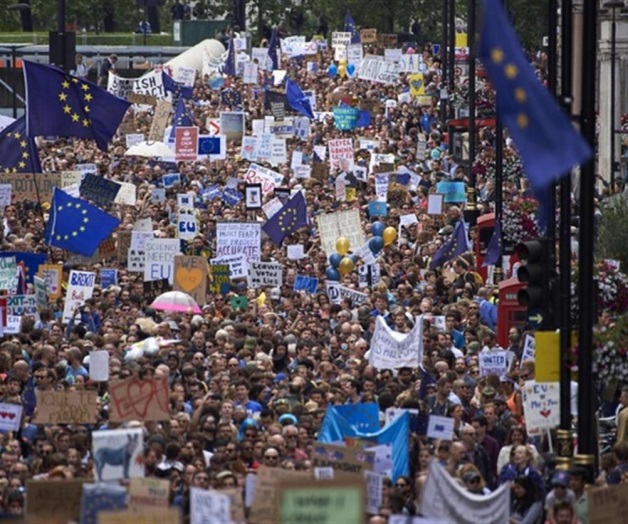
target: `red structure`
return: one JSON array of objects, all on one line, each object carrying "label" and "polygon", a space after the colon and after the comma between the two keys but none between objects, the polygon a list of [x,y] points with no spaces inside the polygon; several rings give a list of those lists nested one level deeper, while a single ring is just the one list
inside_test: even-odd
[{"label": "red structure", "polygon": [[484,258],[495,227],[495,217],[494,213],[490,213],[478,217],[476,225],[477,225],[477,236],[476,234],[474,249],[476,261],[476,267],[477,271],[486,282],[487,276],[487,267],[483,267]]},{"label": "red structure", "polygon": [[524,330],[528,322],[528,316],[527,308],[519,304],[517,298],[518,291],[524,288],[526,284],[519,282],[516,276],[499,283],[498,321],[497,336],[497,341],[500,346],[505,348],[509,346],[508,337],[508,333],[511,327],[518,327]]}]

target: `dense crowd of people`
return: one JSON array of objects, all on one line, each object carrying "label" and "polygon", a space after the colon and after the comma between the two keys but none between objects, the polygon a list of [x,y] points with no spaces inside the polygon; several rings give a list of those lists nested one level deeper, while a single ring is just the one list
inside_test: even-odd
[{"label": "dense crowd of people", "polygon": [[[20,334],[5,337],[0,344],[0,401],[24,405],[24,418],[19,432],[0,433],[0,504],[6,516],[24,513],[28,479],[95,479],[91,432],[99,428],[137,427],[144,433],[143,465],[146,475],[170,480],[169,502],[189,515],[189,488],[244,488],[244,477],[262,467],[308,471],[312,468],[310,456],[328,406],[375,402],[382,415],[389,406],[418,409],[420,414],[452,417],[455,435],[450,442],[426,438],[425,431],[412,432],[410,449],[394,451],[410,455],[410,475],[384,479],[380,512],[369,516],[371,524],[383,524],[391,514],[421,515],[421,494],[430,461],[437,461],[469,492],[482,495],[511,482],[511,523],[587,523],[584,471],[556,471],[547,437],[528,436],[520,391],[525,381],[534,380],[535,362],[522,360],[524,332],[513,326],[507,340],[512,362],[506,374],[480,376],[478,354],[498,349],[496,285],[481,278],[472,251],[431,269],[430,262],[464,214],[464,205],[446,204],[441,215],[428,214],[427,201],[439,181],[469,181],[470,167],[453,156],[438,107],[441,79],[441,60],[429,46],[418,50],[425,64],[425,86],[429,101],[401,97],[410,88],[403,73],[396,84],[381,84],[327,74],[333,52],[321,52],[317,72],[299,60],[284,59],[284,67],[303,89],[316,91],[316,111],[330,112],[340,101],[374,108],[369,127],[340,132],[328,113],[312,122],[308,139],[288,139],[288,158],[295,150],[311,157],[314,147],[335,138],[354,137],[355,163],[368,166],[372,152],[359,148],[358,136],[379,141],[375,152],[395,155],[395,170],[403,166],[420,177],[417,185],[389,184],[387,217],[369,217],[368,203],[376,199],[374,177],[357,181],[354,201],[339,201],[334,188],[340,170],[328,170],[324,178],[297,179],[289,163],[271,168],[283,175],[282,187],[304,191],[310,223],[277,245],[263,238],[260,260],[279,262],[284,268],[281,288],[248,288],[246,278],[232,281],[228,293],[208,293],[200,314],[163,312],[151,308],[144,291],[143,274],[128,271],[125,260],[110,259],[74,264],[67,252],[44,245],[46,203],[18,202],[4,209],[1,250],[49,253],[49,263],[61,265],[65,280],[71,268],[98,272],[103,268],[118,268],[117,285],[99,286],[69,324],[60,321],[64,298],[49,302],[37,319],[23,316]],[[90,141],[62,139],[40,143],[39,153],[45,171],[67,171],[85,163],[95,163],[101,176],[137,185],[137,205],[111,209],[122,220],[117,232],[131,230],[139,218],[150,218],[156,238],[176,238],[177,193],[192,195],[200,229],[193,241],[181,241],[181,253],[213,257],[216,251],[216,223],[267,220],[262,211],[245,210],[244,201],[232,207],[220,198],[207,201],[201,191],[212,183],[223,189],[234,178],[243,194],[248,161],[241,159],[239,145],[229,142],[226,160],[177,163],[181,184],[167,190],[165,203],[151,201],[151,189],[162,186],[162,175],[171,170],[161,162],[125,155],[124,135],[118,135],[104,154]],[[378,261],[382,278],[374,285],[360,289],[358,268],[342,276],[340,284],[368,294],[366,302],[356,307],[348,298],[332,304],[325,286],[330,253],[323,250],[316,224],[317,214],[357,209],[367,238],[376,219],[399,231],[398,239],[385,247]],[[168,377],[170,419],[157,423],[139,420],[121,425],[108,421],[108,385],[90,380],[88,353],[96,348],[108,351],[110,379]],[[208,121],[227,109],[220,89],[231,88],[240,92],[249,135],[252,120],[270,114],[263,101],[272,84],[270,73],[260,72],[258,86],[247,86],[238,77],[228,77],[224,88],[211,89],[208,76],[197,75],[193,97],[187,104],[202,135],[207,133]],[[394,332],[408,333],[423,314],[423,368],[377,369],[369,362],[370,343],[377,317],[383,317]],[[39,390],[98,391],[98,422],[88,425],[39,425],[32,422]],[[493,210],[495,189],[489,174],[478,173],[475,181],[481,213]],[[628,458],[626,444],[618,444],[605,466],[609,483],[618,483]],[[152,336],[163,342],[157,353],[129,359],[131,345]],[[127,112],[136,132],[149,135],[151,112]],[[293,290],[298,274],[319,278],[316,293]],[[496,142],[491,129],[480,129],[480,155],[491,152]],[[513,180],[503,189],[507,199],[521,199],[526,187]],[[305,257],[297,260],[287,257],[287,245],[303,244]],[[399,228],[399,216],[415,214],[417,223]],[[417,150],[421,139],[427,143],[424,157]],[[541,55],[530,60],[540,68],[544,61]],[[243,308],[232,297],[248,297]]]}]

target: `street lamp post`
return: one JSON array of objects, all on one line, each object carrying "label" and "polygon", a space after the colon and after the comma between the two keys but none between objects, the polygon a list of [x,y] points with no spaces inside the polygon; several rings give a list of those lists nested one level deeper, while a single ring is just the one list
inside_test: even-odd
[{"label": "street lamp post", "polygon": [[623,0],[609,0],[603,3],[603,7],[611,10],[611,53],[610,76],[610,97],[611,101],[610,105],[611,109],[610,122],[611,131],[610,148],[610,181],[611,193],[615,185],[615,175],[617,168],[615,157],[615,147],[616,135],[615,131],[616,123],[616,113],[615,109],[616,99],[616,10],[619,9],[621,10],[625,5]]}]

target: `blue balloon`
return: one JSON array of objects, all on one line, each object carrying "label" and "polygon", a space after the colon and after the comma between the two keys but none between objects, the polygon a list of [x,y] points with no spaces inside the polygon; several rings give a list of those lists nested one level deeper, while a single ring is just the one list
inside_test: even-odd
[{"label": "blue balloon", "polygon": [[327,73],[328,71],[329,76],[334,77],[336,77],[338,70],[337,66],[335,64],[331,64],[328,68]]},{"label": "blue balloon", "polygon": [[336,269],[338,268],[341,260],[342,260],[343,256],[338,253],[334,253],[330,255],[329,260],[331,266]]},{"label": "blue balloon", "polygon": [[354,64],[351,63],[346,66],[346,70],[347,72],[350,76],[354,74],[356,69]]},{"label": "blue balloon", "polygon": [[385,225],[380,221],[376,221],[371,225],[371,229],[373,236],[377,237],[378,235],[379,237],[383,236],[384,228],[385,230]]},{"label": "blue balloon", "polygon": [[353,261],[354,265],[355,266],[359,260],[360,257],[356,254],[351,254],[349,258]]},{"label": "blue balloon", "polygon": [[328,268],[326,271],[326,276],[328,280],[333,281],[338,281],[340,280],[341,276],[338,270],[334,268]]},{"label": "blue balloon", "polygon": [[384,245],[384,241],[382,237],[380,236],[374,236],[369,242],[369,247],[372,253],[374,254],[378,253],[383,249]]}]

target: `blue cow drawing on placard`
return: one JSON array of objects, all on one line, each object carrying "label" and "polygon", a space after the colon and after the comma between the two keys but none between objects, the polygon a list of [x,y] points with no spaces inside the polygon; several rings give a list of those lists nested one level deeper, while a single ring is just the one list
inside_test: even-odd
[{"label": "blue cow drawing on placard", "polygon": [[129,479],[129,468],[133,455],[139,444],[139,434],[134,435],[127,435],[128,441],[120,447],[115,448],[111,447],[105,447],[97,450],[94,457],[98,481],[102,481],[102,475],[105,465],[114,466],[122,466],[123,470],[123,479]]}]

